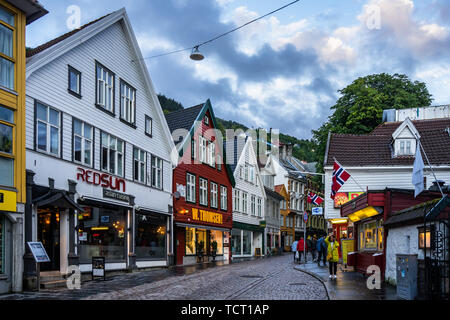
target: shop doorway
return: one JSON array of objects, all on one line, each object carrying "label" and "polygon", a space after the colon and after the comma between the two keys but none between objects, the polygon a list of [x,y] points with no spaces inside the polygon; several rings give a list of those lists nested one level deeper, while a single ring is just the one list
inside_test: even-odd
[{"label": "shop doorway", "polygon": [[41,241],[50,259],[50,262],[42,263],[40,265],[40,271],[51,271],[60,270],[60,215],[58,210],[52,209],[38,209],[38,228],[37,241]]}]

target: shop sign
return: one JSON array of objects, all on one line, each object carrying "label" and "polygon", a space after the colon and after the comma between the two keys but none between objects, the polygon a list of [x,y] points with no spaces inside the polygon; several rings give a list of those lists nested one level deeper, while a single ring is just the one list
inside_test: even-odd
[{"label": "shop sign", "polygon": [[265,220],[261,220],[259,223],[259,226],[262,227],[266,227],[266,221]]},{"label": "shop sign", "polygon": [[223,215],[218,213],[213,212],[204,210],[200,210],[196,208],[192,208],[192,218],[195,220],[206,222],[219,224],[223,224]]},{"label": "shop sign", "polygon": [[113,191],[107,189],[103,189],[103,197],[113,199],[130,203],[130,196],[127,194],[125,194]]},{"label": "shop sign", "polygon": [[334,201],[334,208],[340,208],[341,206],[342,205],[350,201],[355,198],[364,193],[365,192],[337,192]]},{"label": "shop sign", "polygon": [[0,211],[3,211],[16,212],[17,199],[17,195],[15,191],[0,190]]},{"label": "shop sign", "polygon": [[77,178],[78,181],[82,181],[88,183],[88,184],[99,185],[104,188],[108,188],[114,190],[121,190],[125,193],[125,180],[118,177],[114,177],[106,173],[101,173],[91,170],[86,170],[82,168],[78,167]]},{"label": "shop sign", "polygon": [[50,262],[49,256],[47,254],[42,242],[27,242],[27,244],[33,256],[36,263]]},{"label": "shop sign", "polygon": [[312,215],[322,215],[323,213],[323,208],[321,207],[313,207],[311,210]]}]

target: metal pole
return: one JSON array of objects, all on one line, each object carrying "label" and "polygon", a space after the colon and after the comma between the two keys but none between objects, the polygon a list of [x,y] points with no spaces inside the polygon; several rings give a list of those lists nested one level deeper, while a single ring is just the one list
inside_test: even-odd
[{"label": "metal pole", "polygon": [[307,261],[307,250],[306,243],[307,245],[306,236],[306,223],[304,219],[303,218],[304,226],[304,253],[305,265]]}]

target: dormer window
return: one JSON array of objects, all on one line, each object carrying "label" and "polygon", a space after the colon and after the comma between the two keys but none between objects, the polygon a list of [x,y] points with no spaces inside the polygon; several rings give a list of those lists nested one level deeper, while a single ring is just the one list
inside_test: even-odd
[{"label": "dormer window", "polygon": [[208,116],[205,116],[204,119],[205,124],[208,125],[209,125],[209,120]]},{"label": "dormer window", "polygon": [[416,138],[420,139],[420,135],[408,117],[395,131],[392,135],[394,143],[393,145],[394,149],[394,157],[401,156],[414,156],[416,151]]},{"label": "dormer window", "polygon": [[396,142],[396,155],[399,156],[412,156],[414,155],[415,143],[414,139],[398,139]]}]

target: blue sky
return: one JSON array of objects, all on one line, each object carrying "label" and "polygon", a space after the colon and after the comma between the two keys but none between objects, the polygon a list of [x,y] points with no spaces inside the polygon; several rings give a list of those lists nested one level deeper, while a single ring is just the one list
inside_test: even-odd
[{"label": "blue sky", "polygon": [[[381,72],[406,74],[411,79],[425,82],[434,99],[433,105],[450,104],[450,2],[431,0],[344,0],[304,0],[238,31],[200,48],[206,57],[203,61],[195,62],[189,59],[187,52],[146,60],[156,91],[181,102],[185,107],[193,106],[210,98],[217,116],[225,119],[238,121],[250,127],[278,128],[282,132],[302,138],[311,138],[311,129],[317,129],[330,115],[330,108],[339,96],[337,92],[358,77]],[[291,0],[98,0],[94,2],[86,0],[40,0],[50,13],[27,28],[27,46],[34,47],[68,31],[67,22],[69,5],[77,5],[81,10],[81,25],[124,6],[127,10],[144,57],[192,46],[222,33],[286,4]]]}]

